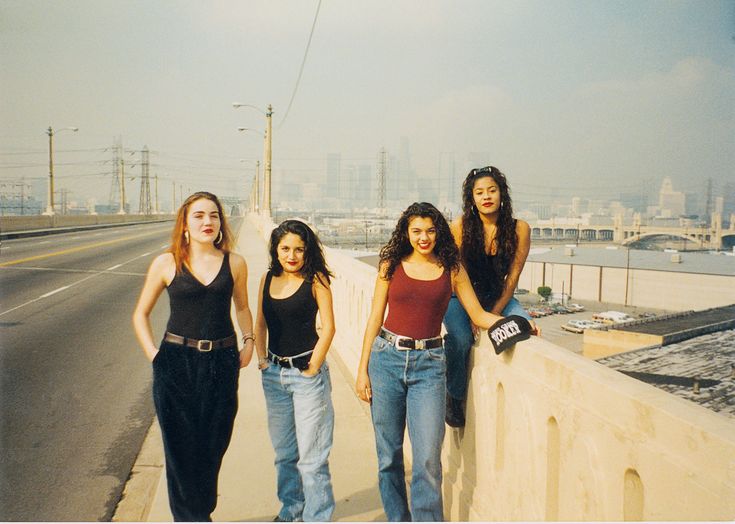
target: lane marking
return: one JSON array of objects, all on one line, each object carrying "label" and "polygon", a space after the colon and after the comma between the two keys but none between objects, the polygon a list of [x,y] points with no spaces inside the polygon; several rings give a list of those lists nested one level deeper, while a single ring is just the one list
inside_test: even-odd
[{"label": "lane marking", "polygon": [[106,269],[105,271],[111,271],[116,269],[120,267],[123,264],[118,264]]},{"label": "lane marking", "polygon": [[[103,274],[110,274],[108,270],[96,272],[68,285],[30,300],[24,303],[0,313],[0,317],[6,314],[31,304],[60,292],[68,289]],[[134,261],[141,257],[138,255],[121,263],[116,267],[119,267]],[[107,244],[122,241],[131,238],[138,238],[134,236],[113,241],[100,243],[101,244]],[[5,264],[0,264],[0,267],[10,264]],[[47,256],[54,256],[52,253]],[[21,268],[12,268],[15,269],[23,269]],[[146,235],[138,235],[141,236],[148,236]]]},{"label": "lane marking", "polygon": [[117,275],[141,276],[145,276],[146,273],[123,271],[113,271],[109,269],[102,270],[96,269],[82,269],[60,268],[36,267],[21,266],[17,267],[0,268],[0,271],[43,271],[48,272],[73,273],[96,274],[106,272]]},{"label": "lane marking", "polygon": [[37,298],[40,298],[38,299],[46,298],[71,287],[71,285],[66,285],[68,286],[63,286],[57,289],[50,292],[44,294]]},{"label": "lane marking", "polygon": [[122,242],[134,239],[153,235],[159,233],[156,231],[146,233],[100,242],[85,245],[40,255],[33,256],[6,262],[0,263],[0,267],[5,267],[30,261],[43,259],[62,255],[86,250]]},{"label": "lane marking", "polygon": [[42,241],[38,243],[40,244],[47,244],[51,242],[50,240],[45,240],[47,241]]},{"label": "lane marking", "polygon": [[148,256],[152,253],[151,252],[147,252],[141,255],[140,254],[140,258]]}]

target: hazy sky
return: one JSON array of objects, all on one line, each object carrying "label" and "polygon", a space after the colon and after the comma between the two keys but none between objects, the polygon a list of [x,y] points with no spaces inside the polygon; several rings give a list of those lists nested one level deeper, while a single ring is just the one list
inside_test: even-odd
[{"label": "hazy sky", "polygon": [[[47,176],[47,127],[79,126],[80,132],[56,135],[57,176],[79,197],[108,195],[111,147],[115,135],[132,151],[147,145],[153,152],[151,173],[183,181],[191,188],[209,187],[216,192],[225,178],[244,182],[251,161],[262,157],[262,139],[253,133],[237,133],[238,125],[263,130],[265,118],[254,109],[232,109],[233,101],[274,108],[274,172],[284,168],[297,184],[323,172],[327,153],[341,152],[344,163],[374,163],[379,147],[397,155],[401,136],[409,137],[413,166],[420,175],[434,176],[441,152],[453,152],[460,165],[469,152],[484,151],[509,177],[514,190],[537,195],[556,187],[593,189],[608,197],[613,187],[639,187],[641,179],[671,177],[677,190],[694,191],[709,176],[718,184],[735,179],[735,1],[553,1],[323,0],[299,89],[287,120],[281,124],[295,84],[318,2],[261,0],[246,1],[0,0],[0,179]],[[209,184],[195,184],[196,177],[207,177]]]}]

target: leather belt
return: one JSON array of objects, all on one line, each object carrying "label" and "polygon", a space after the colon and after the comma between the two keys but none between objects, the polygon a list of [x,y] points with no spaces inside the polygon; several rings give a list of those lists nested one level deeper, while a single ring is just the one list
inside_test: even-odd
[{"label": "leather belt", "polygon": [[308,368],[308,360],[303,358],[312,354],[313,350],[289,357],[282,357],[273,353],[269,349],[267,358],[274,363],[286,368],[296,368],[302,370]]},{"label": "leather belt", "polygon": [[214,349],[237,346],[237,338],[236,333],[224,338],[215,340],[200,340],[181,336],[168,332],[166,332],[164,336],[165,341],[180,345],[194,348],[202,352],[208,352]]},{"label": "leather belt", "polygon": [[392,344],[399,350],[419,350],[439,348],[443,345],[443,340],[441,336],[424,339],[413,339],[408,337],[397,335],[383,328],[381,328],[379,336]]}]

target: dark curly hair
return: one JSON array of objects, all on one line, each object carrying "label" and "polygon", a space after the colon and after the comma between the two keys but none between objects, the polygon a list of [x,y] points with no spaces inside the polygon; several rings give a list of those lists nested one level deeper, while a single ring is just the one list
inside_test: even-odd
[{"label": "dark curly hair", "polygon": [[283,268],[278,260],[277,249],[280,242],[286,234],[291,233],[299,236],[304,243],[304,264],[300,272],[307,281],[312,282],[316,278],[324,277],[328,284],[333,273],[328,269],[321,244],[317,236],[307,224],[298,220],[289,219],[284,221],[272,231],[269,243],[270,264],[269,268],[274,276],[282,275]]},{"label": "dark curly hair", "polygon": [[459,253],[446,220],[439,210],[432,203],[422,202],[415,202],[404,211],[399,219],[388,243],[380,249],[380,263],[387,262],[386,279],[391,279],[397,267],[403,259],[412,253],[413,249],[409,241],[408,228],[411,219],[418,217],[431,219],[436,229],[436,242],[433,252],[444,269],[451,271],[457,270],[459,263]]},{"label": "dark curly hair", "polygon": [[492,178],[499,187],[501,202],[497,223],[495,242],[497,247],[497,255],[492,259],[496,276],[501,279],[497,284],[502,288],[504,278],[507,274],[517,249],[518,241],[516,230],[516,222],[513,217],[512,202],[508,185],[504,174],[497,167],[490,166],[471,170],[464,181],[462,188],[463,202],[461,258],[473,283],[479,278],[487,277],[473,274],[478,268],[483,267],[480,260],[486,253],[483,225],[477,209],[474,204],[473,191],[476,181],[486,177]]}]

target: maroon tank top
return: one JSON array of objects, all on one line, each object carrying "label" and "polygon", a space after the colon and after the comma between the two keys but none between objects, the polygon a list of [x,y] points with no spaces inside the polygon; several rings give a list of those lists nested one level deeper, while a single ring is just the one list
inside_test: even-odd
[{"label": "maroon tank top", "polygon": [[445,313],[450,299],[452,290],[450,273],[446,269],[438,279],[428,281],[413,279],[406,274],[401,264],[398,264],[390,282],[388,293],[388,314],[383,326],[387,329],[396,334],[416,339],[434,338],[440,335],[442,322]]}]

